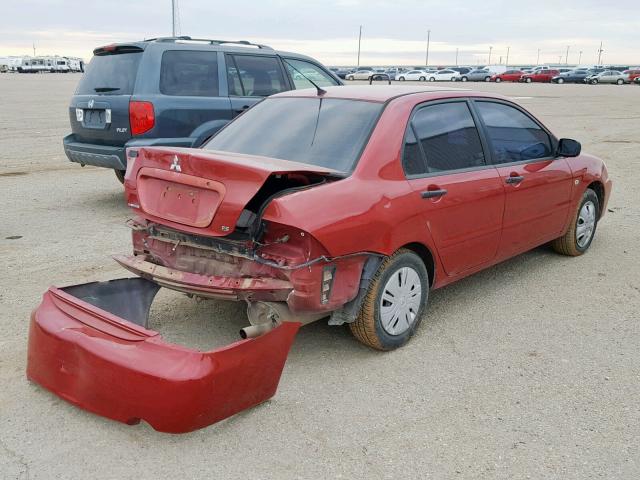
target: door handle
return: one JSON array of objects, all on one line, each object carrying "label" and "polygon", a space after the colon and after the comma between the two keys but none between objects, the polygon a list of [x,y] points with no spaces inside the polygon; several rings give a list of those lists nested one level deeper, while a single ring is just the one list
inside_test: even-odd
[{"label": "door handle", "polygon": [[511,175],[505,179],[505,182],[508,184],[517,184],[523,181],[524,179],[524,177],[523,176],[515,175]]},{"label": "door handle", "polygon": [[431,198],[440,197],[448,193],[446,189],[436,189],[434,190],[427,190],[422,192],[421,194],[422,198],[426,199],[427,198]]}]

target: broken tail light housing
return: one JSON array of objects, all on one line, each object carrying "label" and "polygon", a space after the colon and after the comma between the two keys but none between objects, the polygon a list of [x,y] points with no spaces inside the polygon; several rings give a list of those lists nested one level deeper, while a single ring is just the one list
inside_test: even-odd
[{"label": "broken tail light housing", "polygon": [[131,101],[129,104],[129,116],[131,132],[132,135],[140,135],[152,129],[155,125],[155,116],[153,104],[151,102],[141,101]]}]

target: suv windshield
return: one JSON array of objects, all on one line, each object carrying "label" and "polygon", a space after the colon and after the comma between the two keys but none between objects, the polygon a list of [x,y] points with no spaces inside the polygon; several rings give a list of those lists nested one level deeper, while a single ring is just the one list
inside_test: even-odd
[{"label": "suv windshield", "polygon": [[141,50],[139,52],[125,53],[115,53],[103,55],[95,55],[87,67],[77,87],[76,94],[81,95],[97,94],[128,95],[132,95],[139,63],[142,57]]},{"label": "suv windshield", "polygon": [[348,173],[352,170],[383,107],[382,104],[364,101],[336,99],[308,98],[270,98],[258,104],[239,117],[222,130],[205,145],[205,149],[271,157],[325,167]]}]

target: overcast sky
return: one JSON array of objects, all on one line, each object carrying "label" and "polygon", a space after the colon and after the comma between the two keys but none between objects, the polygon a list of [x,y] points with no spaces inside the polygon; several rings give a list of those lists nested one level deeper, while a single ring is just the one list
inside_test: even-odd
[{"label": "overcast sky", "polygon": [[[563,62],[569,45],[569,63],[577,63],[580,50],[583,64],[596,63],[600,41],[604,42],[603,63],[640,64],[640,0],[536,0],[530,1],[474,0],[326,0],[322,1],[266,0],[213,1],[209,0],[179,0],[179,34],[208,38],[243,39],[269,44],[275,48],[307,54],[329,65],[352,65],[356,63],[359,25],[363,26],[361,65],[425,64],[427,30],[431,30],[430,64],[453,64],[459,49],[458,63],[471,65],[488,61],[489,47],[492,46],[492,63],[504,62],[510,46],[509,63],[535,63],[540,48],[540,63]],[[60,54],[90,58],[92,49],[99,45],[171,34],[171,0],[64,0],[2,0],[0,34],[0,56],[30,54],[35,43],[37,54]]]}]

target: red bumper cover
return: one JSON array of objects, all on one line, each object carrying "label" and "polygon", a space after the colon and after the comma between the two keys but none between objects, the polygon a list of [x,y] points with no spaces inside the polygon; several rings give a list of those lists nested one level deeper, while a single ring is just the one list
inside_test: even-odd
[{"label": "red bumper cover", "polygon": [[[158,431],[174,433],[188,432],[211,424],[265,401],[275,394],[287,356],[300,324],[284,323],[258,338],[242,340],[216,350],[201,352],[165,342],[158,333],[144,328],[149,308],[158,286],[143,279],[123,279],[60,289],[52,287],[44,294],[42,302],[32,315],[29,336],[27,376],[64,399],[84,409],[112,419],[131,424],[144,420]],[[131,321],[122,318],[125,312]]]}]

